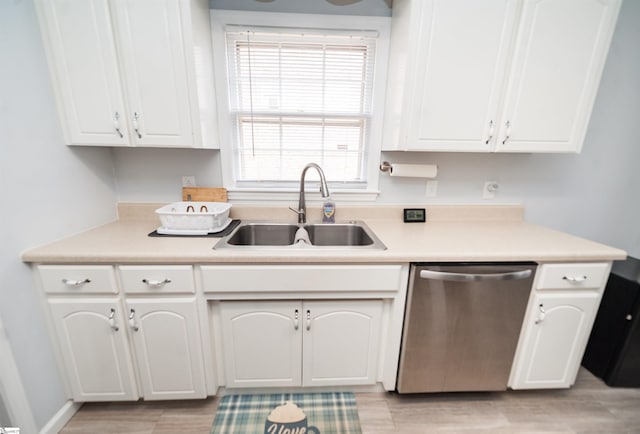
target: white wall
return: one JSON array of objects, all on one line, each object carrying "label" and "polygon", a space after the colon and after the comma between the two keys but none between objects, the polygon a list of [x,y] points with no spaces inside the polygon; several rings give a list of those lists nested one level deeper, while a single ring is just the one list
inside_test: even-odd
[{"label": "white wall", "polygon": [[2,202],[0,209],[0,227],[3,231],[0,249],[0,314],[15,356],[37,426],[42,427],[60,408],[65,401],[33,280],[29,267],[20,261],[21,251],[115,219],[116,199],[113,166],[109,150],[72,148],[64,146],[55,108],[43,47],[32,0],[12,0],[0,2],[0,118],[0,187]]},{"label": "white wall", "polygon": [[[542,224],[625,249],[633,256],[640,256],[640,171],[638,167],[640,160],[640,29],[640,1],[626,0],[623,5],[582,153],[577,155],[522,154],[382,153],[381,161],[435,163],[439,165],[439,185],[437,198],[425,198],[425,180],[393,178],[381,174],[379,203],[524,203],[528,221]],[[218,151],[179,152],[114,150],[119,198],[124,201],[174,201],[180,198],[180,176],[196,175],[199,186],[221,186],[221,168]],[[261,3],[248,0],[238,3],[238,9],[252,7],[267,10],[291,10],[298,0],[277,0],[272,3]],[[482,199],[482,187],[486,180],[496,180],[501,184],[496,200],[489,202]],[[213,7],[231,7],[230,1],[212,0]],[[308,7],[308,2],[302,2],[298,7]],[[312,0],[319,4],[328,5],[325,1]]]},{"label": "white wall", "polygon": [[9,419],[8,411],[1,396],[0,397],[0,427],[7,427],[12,426],[11,423],[12,423]]},{"label": "white wall", "polygon": [[120,201],[127,202],[172,202],[181,200],[182,176],[192,175],[196,177],[197,185],[213,187],[222,185],[220,154],[218,150],[196,149],[185,150],[179,149],[113,149],[113,158],[117,176],[117,190]]}]

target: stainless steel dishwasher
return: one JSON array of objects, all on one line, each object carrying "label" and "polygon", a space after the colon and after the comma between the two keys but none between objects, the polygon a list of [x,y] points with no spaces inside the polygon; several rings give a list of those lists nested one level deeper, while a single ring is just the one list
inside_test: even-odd
[{"label": "stainless steel dishwasher", "polygon": [[467,263],[448,264],[412,264],[404,325],[397,388],[399,393],[441,392],[452,391],[485,391],[506,390],[509,376],[536,268],[535,263],[493,263],[489,264]]}]

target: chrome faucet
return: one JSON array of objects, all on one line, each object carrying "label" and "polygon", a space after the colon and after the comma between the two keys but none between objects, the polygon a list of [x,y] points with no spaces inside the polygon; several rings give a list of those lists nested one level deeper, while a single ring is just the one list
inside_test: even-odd
[{"label": "chrome faucet", "polygon": [[308,163],[301,172],[300,185],[299,200],[298,209],[290,208],[290,209],[298,214],[298,224],[306,224],[306,213],[305,190],[305,177],[306,173],[309,168],[314,168],[318,171],[320,178],[320,191],[323,198],[329,197],[329,192],[324,173],[320,166],[315,163]]}]

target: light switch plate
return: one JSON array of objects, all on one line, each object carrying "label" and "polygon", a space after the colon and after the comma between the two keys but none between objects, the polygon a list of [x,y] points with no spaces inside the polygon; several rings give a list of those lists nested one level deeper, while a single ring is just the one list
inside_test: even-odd
[{"label": "light switch plate", "polygon": [[436,180],[429,180],[426,183],[425,197],[437,197],[438,181]]}]

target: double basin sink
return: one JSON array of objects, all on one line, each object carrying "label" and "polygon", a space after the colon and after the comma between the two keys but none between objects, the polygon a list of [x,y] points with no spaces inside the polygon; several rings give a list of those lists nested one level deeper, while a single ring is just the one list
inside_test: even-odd
[{"label": "double basin sink", "polygon": [[[264,222],[243,222],[229,235],[223,238],[215,245],[215,249],[240,249],[244,250],[253,249],[299,249],[320,250],[324,249],[353,250],[373,249],[382,250],[387,249],[384,245],[364,222],[358,221],[352,221],[344,223],[308,224],[299,224]],[[296,242],[296,235],[308,235],[308,242],[300,241]],[[305,230],[306,234],[297,231],[301,228]]]}]

